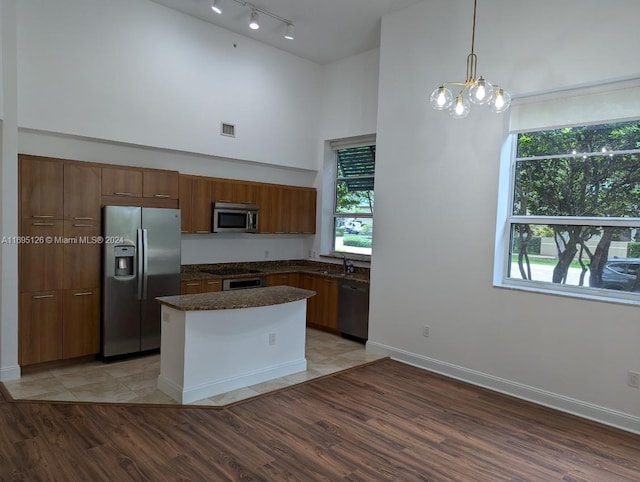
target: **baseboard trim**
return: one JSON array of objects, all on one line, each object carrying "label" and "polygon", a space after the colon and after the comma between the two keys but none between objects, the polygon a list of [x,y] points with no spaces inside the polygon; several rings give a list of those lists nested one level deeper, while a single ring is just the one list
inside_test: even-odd
[{"label": "baseboard trim", "polygon": [[4,367],[0,368],[0,382],[10,381],[13,380],[17,380],[21,378],[21,369],[19,365],[12,365],[14,366]]},{"label": "baseboard trim", "polygon": [[225,379],[215,380],[205,383],[193,386],[184,387],[161,375],[158,378],[158,388],[178,402],[184,404],[188,404],[237,389],[246,387],[303,371],[307,370],[307,364],[306,357],[302,359],[284,363],[262,369],[255,370]]},{"label": "baseboard trim", "polygon": [[583,418],[634,433],[640,434],[640,417],[635,416],[582,401],[477,371],[399,349],[369,340],[366,345],[366,350],[374,353],[388,356],[397,361],[501,393],[574,415]]}]

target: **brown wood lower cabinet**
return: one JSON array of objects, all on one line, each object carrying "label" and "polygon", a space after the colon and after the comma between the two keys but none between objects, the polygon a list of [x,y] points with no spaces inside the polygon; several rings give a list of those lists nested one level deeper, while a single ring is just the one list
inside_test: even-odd
[{"label": "brown wood lower cabinet", "polygon": [[19,363],[24,366],[40,363],[97,354],[100,349],[100,290],[96,288],[82,290],[58,290],[43,292],[20,293],[19,356]]},{"label": "brown wood lower cabinet", "polygon": [[201,288],[203,293],[210,292],[217,292],[221,291],[222,287],[222,281],[220,280],[204,280],[202,283],[202,288]]},{"label": "brown wood lower cabinet", "polygon": [[193,294],[202,293],[202,281],[181,281],[181,295]]},{"label": "brown wood lower cabinet", "polygon": [[100,351],[100,290],[96,288],[82,290],[65,290],[63,296],[62,352],[62,358],[66,359],[95,354]]},{"label": "brown wood lower cabinet", "polygon": [[316,296],[307,299],[307,323],[319,327],[332,331],[337,332],[338,328],[338,280],[333,279],[322,276],[309,274],[302,274],[300,277],[300,282],[299,286],[304,289],[312,290],[316,292]]},{"label": "brown wood lower cabinet", "polygon": [[26,365],[62,359],[62,291],[57,291],[22,293],[20,297],[19,351],[19,364]]},{"label": "brown wood lower cabinet", "polygon": [[295,287],[299,286],[299,273],[283,273],[281,274],[271,274],[266,277],[266,286],[279,286],[283,285]]},{"label": "brown wood lower cabinet", "polygon": [[204,280],[182,281],[181,284],[181,295],[192,294],[196,294],[210,292],[216,292],[221,291],[222,283],[218,278],[214,280]]}]

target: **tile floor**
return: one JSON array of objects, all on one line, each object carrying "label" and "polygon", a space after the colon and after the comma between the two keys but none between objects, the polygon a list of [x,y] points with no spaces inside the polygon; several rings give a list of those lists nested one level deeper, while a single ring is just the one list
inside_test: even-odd
[{"label": "tile floor", "polygon": [[[160,367],[160,355],[156,354],[107,364],[98,361],[25,375],[19,380],[5,382],[5,386],[14,399],[70,401],[111,402],[163,404],[179,404],[156,388]],[[189,405],[222,406],[264,393],[379,359],[381,356],[366,352],[363,344],[359,343],[317,330],[307,329],[306,346],[307,370],[302,372],[222,394],[195,402]]]}]

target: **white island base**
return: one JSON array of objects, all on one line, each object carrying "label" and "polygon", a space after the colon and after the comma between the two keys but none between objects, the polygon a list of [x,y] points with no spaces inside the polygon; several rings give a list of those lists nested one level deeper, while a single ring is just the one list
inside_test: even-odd
[{"label": "white island base", "polygon": [[175,309],[163,303],[162,310],[160,373],[158,380],[158,388],[178,402],[185,404],[237,389],[306,370],[307,366],[305,355],[306,298],[296,301],[266,306],[232,309],[194,310]]}]

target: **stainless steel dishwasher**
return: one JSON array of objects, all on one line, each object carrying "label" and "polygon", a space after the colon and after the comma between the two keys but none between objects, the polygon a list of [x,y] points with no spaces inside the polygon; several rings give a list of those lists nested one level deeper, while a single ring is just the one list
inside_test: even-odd
[{"label": "stainless steel dishwasher", "polygon": [[338,315],[338,327],[340,332],[346,335],[357,338],[365,342],[368,338],[369,293],[369,284],[342,279],[339,286]]}]

